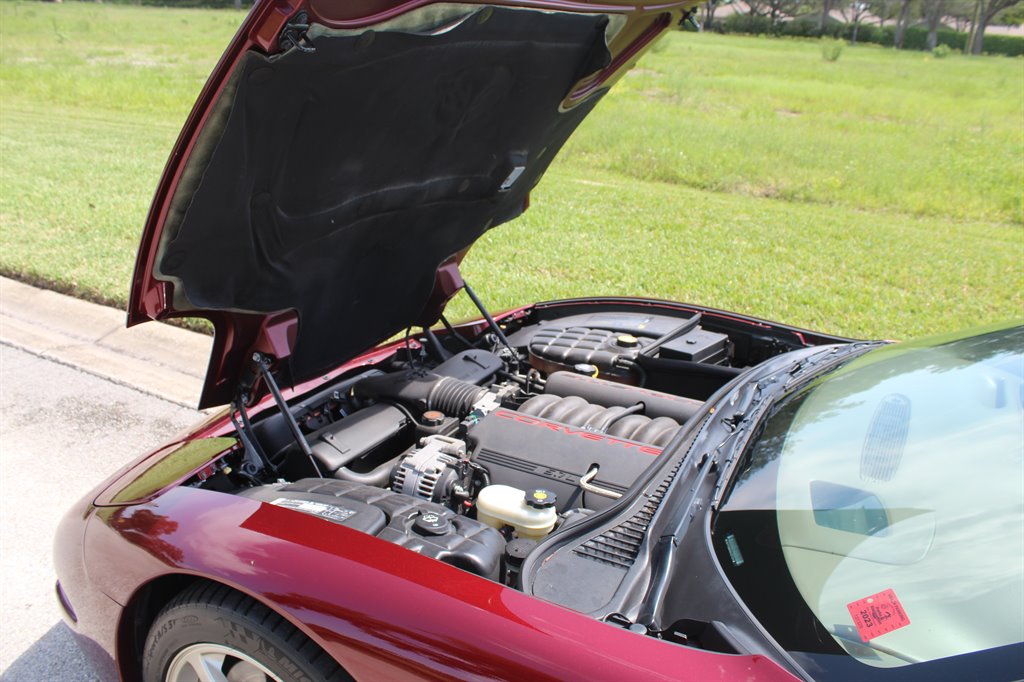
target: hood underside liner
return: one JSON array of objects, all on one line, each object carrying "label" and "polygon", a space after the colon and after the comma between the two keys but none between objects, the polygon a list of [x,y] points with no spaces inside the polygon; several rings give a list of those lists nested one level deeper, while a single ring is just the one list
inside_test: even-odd
[{"label": "hood underside liner", "polygon": [[[175,310],[185,313],[219,311],[262,315],[290,311],[297,313],[298,327],[287,365],[278,368],[283,385],[310,379],[412,324],[430,297],[436,269],[446,259],[471,245],[483,232],[522,213],[529,192],[574,129],[598,101],[600,93],[566,112],[559,105],[578,79],[607,65],[606,16],[485,7],[467,11],[467,18],[440,32],[376,31],[316,35],[313,53],[293,49],[272,57],[249,51],[242,59],[215,108],[214,127],[205,129],[175,194],[156,260],[155,276],[175,285]],[[212,360],[200,406],[228,403],[246,357],[243,348],[232,357]],[[223,329],[234,317],[210,315],[238,348],[238,335],[255,334],[252,326]]]}]

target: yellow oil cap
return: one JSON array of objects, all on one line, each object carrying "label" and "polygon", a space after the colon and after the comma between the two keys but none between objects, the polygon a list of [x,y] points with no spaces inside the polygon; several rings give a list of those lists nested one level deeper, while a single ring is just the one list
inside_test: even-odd
[{"label": "yellow oil cap", "polygon": [[618,345],[622,347],[629,348],[636,347],[639,343],[638,338],[634,336],[629,334],[622,334],[617,337],[616,341]]}]

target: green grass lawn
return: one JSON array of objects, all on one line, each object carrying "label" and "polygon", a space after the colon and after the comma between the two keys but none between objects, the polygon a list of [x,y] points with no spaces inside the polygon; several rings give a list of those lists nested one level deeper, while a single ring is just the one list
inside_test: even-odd
[{"label": "green grass lawn", "polygon": [[[904,337],[1024,315],[1024,61],[1004,58],[942,58],[865,46],[846,49],[836,63],[823,60],[817,42],[675,33],[670,34],[607,96],[570,142],[536,192],[527,215],[488,234],[465,261],[464,274],[494,310],[542,298],[589,294],[637,294],[697,302],[852,336]],[[238,12],[0,1],[0,272],[117,305],[125,302],[139,232],[167,154],[202,83],[243,16]],[[456,313],[470,313],[465,302],[456,302]]]}]

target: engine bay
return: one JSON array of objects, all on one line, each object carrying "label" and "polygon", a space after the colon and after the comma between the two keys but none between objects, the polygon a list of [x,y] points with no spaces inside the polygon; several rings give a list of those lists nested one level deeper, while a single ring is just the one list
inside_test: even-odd
[{"label": "engine bay", "polygon": [[280,411],[264,410],[251,419],[243,400],[231,410],[240,446],[195,476],[186,484],[242,496],[315,516],[372,535],[509,586],[518,587],[519,569],[537,543],[594,513],[610,508],[663,453],[711,394],[747,368],[773,355],[810,344],[798,333],[681,308],[655,314],[623,304],[606,306],[594,313],[573,304],[550,311],[535,308],[493,324],[479,323],[424,332],[399,344],[386,360],[348,372],[331,384]]}]

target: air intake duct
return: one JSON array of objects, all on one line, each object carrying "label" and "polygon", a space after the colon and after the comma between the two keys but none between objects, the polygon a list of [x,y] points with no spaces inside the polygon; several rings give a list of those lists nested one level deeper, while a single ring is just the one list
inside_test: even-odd
[{"label": "air intake duct", "polygon": [[447,376],[442,376],[423,370],[413,370],[403,373],[387,374],[370,377],[359,382],[354,390],[357,397],[396,402],[419,411],[438,410],[449,416],[463,418],[472,410],[472,406],[487,390],[471,383]]}]

